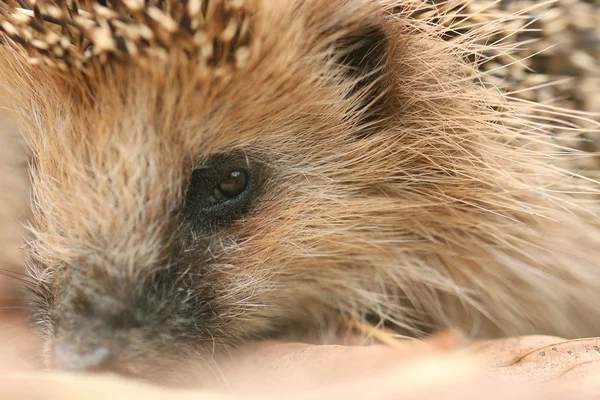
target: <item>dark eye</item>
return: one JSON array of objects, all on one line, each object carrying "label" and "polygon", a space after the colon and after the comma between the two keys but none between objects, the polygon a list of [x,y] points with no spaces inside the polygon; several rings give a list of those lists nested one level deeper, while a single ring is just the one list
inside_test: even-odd
[{"label": "dark eye", "polygon": [[209,199],[212,204],[234,198],[243,193],[247,186],[247,173],[243,170],[235,170],[230,173],[228,178],[218,183]]},{"label": "dark eye", "polygon": [[219,156],[212,158],[192,172],[186,195],[185,217],[192,225],[194,229],[199,230],[209,229],[219,225],[224,222],[231,221],[240,217],[250,209],[255,195],[258,178],[258,169],[247,157],[227,156]]}]

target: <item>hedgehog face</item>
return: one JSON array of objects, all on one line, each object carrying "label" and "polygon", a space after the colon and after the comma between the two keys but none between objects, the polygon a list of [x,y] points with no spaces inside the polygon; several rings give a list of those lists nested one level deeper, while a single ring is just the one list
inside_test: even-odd
[{"label": "hedgehog face", "polygon": [[[30,133],[35,156],[32,172],[36,202],[30,265],[40,284],[34,288],[37,318],[46,342],[46,354],[50,367],[87,370],[110,370],[129,375],[168,379],[166,372],[193,360],[210,360],[214,352],[250,339],[278,335],[302,321],[302,331],[325,324],[320,310],[327,310],[335,299],[320,299],[331,287],[320,287],[318,269],[352,267],[346,258],[327,247],[344,237],[328,232],[327,216],[341,210],[343,220],[355,213],[340,201],[347,196],[360,203],[364,188],[348,189],[330,180],[364,180],[369,187],[373,178],[357,176],[350,170],[356,162],[338,153],[340,148],[365,155],[359,137],[368,136],[383,109],[381,85],[388,44],[380,9],[365,19],[365,7],[354,3],[336,7],[336,18],[313,21],[315,4],[296,2],[266,4],[254,17],[234,2],[205,2],[199,10],[164,11],[155,6],[139,11],[108,8],[93,2],[80,11],[81,55],[70,45],[60,52],[55,48],[39,53],[41,64],[21,65],[49,83],[38,96],[29,92],[24,98],[36,99],[35,111],[41,118]],[[3,26],[8,37],[16,42],[27,27],[37,24],[35,16],[16,27]],[[170,21],[178,11],[183,23],[164,46]],[[38,3],[42,14],[58,12],[48,4]],[[142,25],[138,11],[160,25]],[[156,43],[149,43],[143,29],[151,29]],[[327,159],[338,160],[338,165],[326,166]],[[373,146],[369,158],[381,153]],[[14,51],[12,60],[19,62],[20,53]],[[44,19],[45,33],[52,31]],[[319,189],[333,184],[327,193]]]},{"label": "hedgehog face", "polygon": [[[56,7],[38,0],[31,12],[10,1],[1,2],[4,39],[1,77],[14,88],[15,102],[35,157],[32,170],[34,197],[33,234],[29,251],[38,324],[46,340],[47,359],[52,367],[91,370],[111,370],[134,376],[166,380],[232,346],[251,340],[296,332],[321,334],[345,317],[381,320],[398,330],[416,335],[446,326],[477,330],[479,336],[537,331],[567,335],[590,326],[589,317],[576,317],[598,292],[596,284],[576,289],[566,281],[598,282],[589,269],[560,269],[577,259],[582,266],[595,263],[593,252],[560,252],[566,239],[576,247],[597,239],[597,233],[559,213],[565,203],[548,188],[563,175],[516,142],[546,133],[514,115],[504,124],[504,98],[471,83],[475,72],[463,62],[469,44],[444,42],[434,26],[416,22],[399,6],[383,8],[379,1],[264,1],[254,8],[235,1],[181,2],[86,2]],[[585,237],[557,235],[559,217]],[[539,206],[545,219],[536,219],[526,210]],[[544,204],[540,192],[555,197]],[[557,313],[545,317],[542,309]],[[550,308],[544,299],[556,300]]]}]

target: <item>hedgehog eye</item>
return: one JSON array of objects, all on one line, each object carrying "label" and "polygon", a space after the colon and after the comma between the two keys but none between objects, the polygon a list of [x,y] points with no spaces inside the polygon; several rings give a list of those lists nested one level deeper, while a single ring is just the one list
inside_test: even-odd
[{"label": "hedgehog eye", "polygon": [[193,170],[186,194],[186,202],[184,210],[185,217],[192,225],[194,229],[201,230],[217,226],[224,222],[231,221],[238,218],[249,210],[252,204],[257,183],[258,173],[253,164],[245,157],[219,156],[207,161],[205,165]]},{"label": "hedgehog eye", "polygon": [[234,198],[243,193],[247,186],[247,173],[243,170],[235,170],[230,173],[228,178],[218,183],[210,197],[209,200],[212,204]]}]

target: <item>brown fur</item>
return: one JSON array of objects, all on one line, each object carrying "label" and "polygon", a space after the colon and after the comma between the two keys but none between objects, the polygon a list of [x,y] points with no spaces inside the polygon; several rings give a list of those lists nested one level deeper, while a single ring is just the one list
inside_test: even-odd
[{"label": "brown fur", "polygon": [[[53,43],[51,36],[32,30],[11,1],[3,1],[2,25],[8,45],[2,46],[0,76],[13,91],[14,108],[34,154],[34,239],[28,247],[38,316],[49,354],[52,345],[110,346],[115,354],[114,370],[147,377],[198,356],[202,357],[251,339],[276,336],[298,330],[311,334],[327,332],[343,317],[376,321],[415,336],[446,327],[460,328],[477,337],[537,333],[574,337],[600,334],[600,232],[598,228],[598,186],[559,164],[577,154],[552,142],[550,122],[566,112],[509,98],[480,83],[476,67],[464,60],[487,49],[477,41],[494,29],[492,23],[448,42],[441,26],[408,17],[420,3],[360,0],[317,1],[269,0],[253,5],[253,10],[210,8],[223,2],[209,1],[206,25],[175,33],[167,15],[177,21],[185,12],[174,5],[149,24],[155,35],[148,42],[125,39],[126,51],[119,47],[106,23],[116,18],[90,2],[79,5],[100,22],[97,31],[83,23],[68,34],[42,20],[42,25],[75,44],[69,54],[35,45],[31,37]],[[192,229],[186,218],[186,192],[192,170],[220,154],[246,157],[261,177],[250,211],[218,229]],[[190,38],[196,31],[217,39],[199,43]],[[350,59],[345,55],[367,43],[369,51]],[[12,42],[26,36],[28,45]],[[573,127],[571,136],[586,133]]]}]

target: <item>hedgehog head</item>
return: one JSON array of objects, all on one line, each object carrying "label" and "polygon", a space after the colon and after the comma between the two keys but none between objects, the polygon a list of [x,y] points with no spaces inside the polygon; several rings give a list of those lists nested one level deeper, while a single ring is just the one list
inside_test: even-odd
[{"label": "hedgehog head", "polygon": [[[474,83],[478,75],[465,58],[470,54],[469,39],[443,41],[443,30],[430,21],[413,18],[412,2],[272,0],[251,3],[238,0],[1,0],[0,5],[0,77],[12,93],[13,107],[32,150],[33,214],[28,250],[36,321],[45,340],[48,364],[61,368],[115,371],[129,375],[168,381],[199,360],[209,364],[214,355],[245,341],[299,332],[321,335],[336,325],[341,317],[381,321],[413,336],[451,325],[468,329],[478,325],[482,335],[523,331],[543,324],[536,299],[527,299],[529,310],[508,299],[563,287],[559,279],[533,291],[536,265],[548,265],[573,255],[531,252],[531,242],[557,250],[560,211],[560,200],[542,203],[535,190],[546,190],[562,173],[547,168],[544,156],[520,147],[525,126],[536,139],[547,134],[540,125],[530,125],[508,109],[497,91]],[[530,268],[504,270],[512,286],[500,290],[496,272],[510,260]],[[532,205],[543,218],[535,218],[522,205]]]}]

